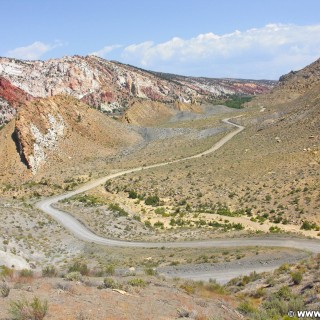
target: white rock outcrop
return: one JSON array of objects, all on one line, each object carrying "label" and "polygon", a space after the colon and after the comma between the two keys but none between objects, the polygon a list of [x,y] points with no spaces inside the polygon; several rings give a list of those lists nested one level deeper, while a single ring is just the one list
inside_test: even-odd
[{"label": "white rock outcrop", "polygon": [[46,159],[46,151],[55,149],[57,146],[59,138],[63,136],[64,132],[65,126],[63,119],[59,114],[57,118],[50,114],[48,114],[48,118],[50,125],[49,129],[48,129],[47,133],[43,134],[40,131],[35,125],[31,123],[31,131],[35,140],[33,147],[33,155],[29,155],[29,163],[33,174],[36,174],[41,165]]}]

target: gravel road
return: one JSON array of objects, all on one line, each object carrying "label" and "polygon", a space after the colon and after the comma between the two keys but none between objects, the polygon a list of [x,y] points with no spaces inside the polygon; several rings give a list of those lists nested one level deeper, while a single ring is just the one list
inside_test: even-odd
[{"label": "gravel road", "polygon": [[[67,213],[52,207],[53,204],[61,200],[69,198],[75,195],[89,190],[103,184],[108,180],[130,173],[147,170],[153,168],[169,165],[173,163],[184,161],[201,157],[214,152],[220,148],[231,139],[245,128],[233,122],[231,122],[229,118],[222,121],[235,127],[235,130],[227,134],[209,149],[199,154],[169,162],[161,163],[143,167],[139,167],[127,170],[116,172],[96,180],[92,181],[73,191],[49,198],[44,199],[36,203],[36,207],[49,215],[53,218],[78,238],[85,241],[107,246],[122,247],[142,247],[146,248],[159,247],[183,248],[206,247],[232,247],[259,246],[284,247],[308,250],[314,253],[320,253],[320,241],[314,240],[277,238],[269,239],[257,238],[214,240],[193,241],[179,242],[160,242],[156,243],[150,242],[134,242],[111,239],[101,237],[88,230],[85,225]],[[225,280],[230,277],[236,276],[250,270],[241,270],[241,268],[235,269],[230,268],[229,270],[217,271],[215,276],[210,270],[210,277]],[[198,273],[194,273],[188,278],[207,279],[209,272],[200,270]],[[267,266],[256,266],[253,269],[259,271],[264,271]],[[274,264],[271,269],[276,267]]]}]

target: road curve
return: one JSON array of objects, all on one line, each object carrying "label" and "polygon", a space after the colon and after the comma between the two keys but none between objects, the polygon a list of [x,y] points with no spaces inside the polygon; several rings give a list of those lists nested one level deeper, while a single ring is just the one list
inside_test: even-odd
[{"label": "road curve", "polygon": [[320,241],[313,240],[277,238],[267,239],[261,239],[251,238],[215,240],[188,241],[178,242],[139,242],[125,241],[105,238],[97,235],[92,232],[83,224],[71,215],[67,213],[52,207],[52,204],[56,203],[61,200],[69,198],[75,195],[89,190],[103,184],[109,180],[126,174],[149,169],[163,166],[191,159],[195,159],[214,152],[220,148],[237,134],[244,130],[244,127],[233,122],[229,118],[222,121],[237,128],[227,134],[209,149],[201,153],[191,156],[173,161],[160,163],[143,167],[139,167],[118,172],[95,180],[85,184],[76,190],[49,198],[44,199],[36,203],[36,207],[49,215],[53,218],[78,238],[85,241],[107,246],[122,247],[142,247],[146,248],[163,247],[177,248],[212,247],[229,247],[260,246],[285,247],[300,249],[306,249],[315,253],[320,253]]}]

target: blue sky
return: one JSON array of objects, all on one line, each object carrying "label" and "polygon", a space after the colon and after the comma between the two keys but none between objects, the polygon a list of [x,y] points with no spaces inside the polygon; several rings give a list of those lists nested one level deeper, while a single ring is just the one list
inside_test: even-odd
[{"label": "blue sky", "polygon": [[284,73],[301,68],[320,57],[320,0],[218,0],[148,0],[87,1],[63,0],[0,0],[2,15],[0,22],[0,55],[24,59],[47,59],[77,54],[82,55],[95,54],[107,59],[116,60],[152,70],[198,76],[276,79]]}]

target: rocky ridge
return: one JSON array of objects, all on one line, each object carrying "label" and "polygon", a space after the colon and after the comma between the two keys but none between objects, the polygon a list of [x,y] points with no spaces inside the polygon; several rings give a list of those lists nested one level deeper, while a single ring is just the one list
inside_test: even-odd
[{"label": "rocky ridge", "polygon": [[[142,99],[171,104],[178,101],[184,103],[190,104],[223,96],[237,94],[256,94],[268,91],[274,86],[275,82],[265,81],[197,78],[183,77],[152,72],[116,62],[107,60],[94,56],[72,56],[59,59],[52,59],[45,61],[25,61],[9,58],[0,58],[0,76],[11,86],[19,89],[21,94],[27,97],[48,97],[60,94],[70,95],[105,113],[123,113],[129,106],[132,99]],[[0,92],[1,109],[4,115],[2,121],[9,121],[14,113],[15,106]]]},{"label": "rocky ridge", "polygon": [[295,100],[313,90],[316,86],[320,84],[320,59],[319,59],[302,69],[297,71],[292,71],[280,77],[278,85],[272,89],[269,93],[259,96],[253,100],[250,104],[252,105],[256,104],[272,106],[294,102]]},{"label": "rocky ridge", "polygon": [[33,96],[31,96],[21,89],[13,85],[9,81],[4,78],[0,77],[0,126],[3,125],[14,117],[18,108],[26,103],[26,101],[31,100]]}]

